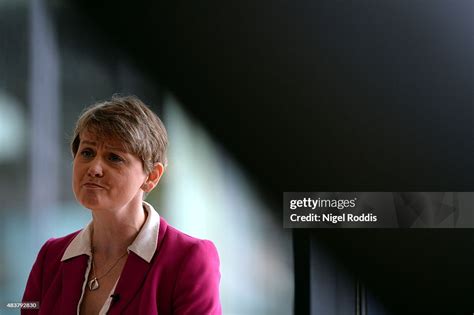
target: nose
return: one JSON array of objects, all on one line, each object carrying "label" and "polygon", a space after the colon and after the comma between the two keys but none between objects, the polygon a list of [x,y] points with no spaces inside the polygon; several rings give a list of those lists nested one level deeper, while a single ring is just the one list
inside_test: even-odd
[{"label": "nose", "polygon": [[88,171],[88,175],[92,177],[102,177],[103,175],[103,169],[102,164],[99,158],[95,158],[94,160],[90,162],[90,163]]}]

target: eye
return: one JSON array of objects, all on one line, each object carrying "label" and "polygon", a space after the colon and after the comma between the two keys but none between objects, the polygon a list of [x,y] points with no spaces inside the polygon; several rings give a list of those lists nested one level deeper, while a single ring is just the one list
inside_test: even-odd
[{"label": "eye", "polygon": [[81,156],[85,158],[89,158],[93,156],[93,151],[89,149],[85,149],[81,151],[80,154]]},{"label": "eye", "polygon": [[110,154],[108,159],[112,162],[117,163],[123,162],[124,160],[123,158],[118,155],[117,155],[113,153]]}]

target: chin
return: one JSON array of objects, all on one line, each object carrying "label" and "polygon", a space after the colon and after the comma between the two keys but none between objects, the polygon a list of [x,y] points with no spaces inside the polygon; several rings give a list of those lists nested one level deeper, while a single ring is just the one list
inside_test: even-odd
[{"label": "chin", "polygon": [[80,198],[82,199],[78,199],[78,202],[84,207],[91,210],[99,210],[105,207],[105,204],[99,200],[95,199],[96,200],[89,198]]}]

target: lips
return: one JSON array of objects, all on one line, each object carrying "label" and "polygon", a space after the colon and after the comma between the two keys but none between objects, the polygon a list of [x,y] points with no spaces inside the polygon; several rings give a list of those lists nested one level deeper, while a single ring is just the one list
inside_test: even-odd
[{"label": "lips", "polygon": [[103,189],[104,187],[96,183],[93,183],[89,182],[82,185],[87,188],[97,188],[95,189],[101,188]]}]

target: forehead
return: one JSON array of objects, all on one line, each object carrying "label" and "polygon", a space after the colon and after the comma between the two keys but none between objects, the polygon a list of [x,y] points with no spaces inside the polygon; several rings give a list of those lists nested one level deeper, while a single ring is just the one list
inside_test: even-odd
[{"label": "forehead", "polygon": [[108,135],[102,135],[92,132],[88,130],[85,130],[79,134],[80,142],[81,145],[89,145],[98,147],[102,146],[123,151],[127,151],[127,145],[122,141],[116,137]]}]

